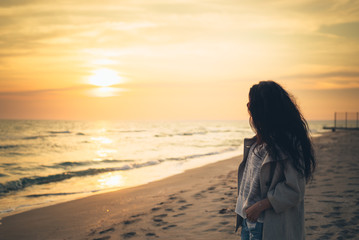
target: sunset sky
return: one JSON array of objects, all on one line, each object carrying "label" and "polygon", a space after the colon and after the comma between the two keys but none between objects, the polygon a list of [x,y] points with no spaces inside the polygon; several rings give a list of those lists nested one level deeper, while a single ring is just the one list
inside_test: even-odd
[{"label": "sunset sky", "polygon": [[0,0],[0,118],[19,119],[160,120],[222,120],[247,119],[246,103],[250,86],[259,81],[271,79],[277,81],[293,94],[307,119],[332,119],[334,111],[359,111],[359,1],[334,0],[318,1],[295,0],[291,1],[225,0],[172,1],[158,0],[105,1],[95,0],[80,1],[16,0]]}]

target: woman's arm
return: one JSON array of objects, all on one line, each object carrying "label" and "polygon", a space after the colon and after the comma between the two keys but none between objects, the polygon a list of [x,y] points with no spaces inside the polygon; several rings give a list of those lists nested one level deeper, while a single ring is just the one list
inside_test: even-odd
[{"label": "woman's arm", "polygon": [[284,168],[284,181],[277,183],[275,187],[267,192],[267,197],[275,212],[278,213],[284,212],[287,209],[295,206],[304,198],[305,184],[305,178],[299,174],[290,161],[286,161]]},{"label": "woman's arm", "polygon": [[305,184],[305,178],[301,176],[293,166],[291,162],[287,161],[285,165],[284,172],[284,181],[277,183],[276,186],[267,193],[267,198],[264,199],[254,204],[248,208],[246,210],[247,219],[250,221],[255,222],[263,211],[272,208],[276,213],[280,213],[291,207],[296,206],[300,200],[304,198]]},{"label": "woman's arm", "polygon": [[266,198],[254,204],[245,210],[246,214],[248,220],[252,222],[256,222],[262,212],[268,209],[272,208],[270,201],[269,202],[268,198]]}]

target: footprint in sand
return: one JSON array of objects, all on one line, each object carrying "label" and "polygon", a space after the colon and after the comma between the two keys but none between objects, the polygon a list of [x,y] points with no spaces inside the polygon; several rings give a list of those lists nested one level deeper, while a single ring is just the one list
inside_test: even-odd
[{"label": "footprint in sand", "polygon": [[153,219],[154,222],[163,222],[163,220],[161,219]]},{"label": "footprint in sand", "polygon": [[146,215],[145,213],[141,213],[133,215],[130,217],[134,218]]},{"label": "footprint in sand", "polygon": [[232,233],[233,231],[232,227],[231,229],[223,229],[219,230],[219,232],[223,232]]},{"label": "footprint in sand", "polygon": [[333,234],[335,233],[329,232],[326,233],[321,235],[319,239],[331,239],[331,236],[335,235]]},{"label": "footprint in sand", "polygon": [[219,214],[224,214],[229,212],[229,209],[225,208],[220,210],[219,209]]},{"label": "footprint in sand", "polygon": [[132,237],[136,235],[136,232],[130,232],[126,233],[122,234],[122,235],[124,238],[128,238]]},{"label": "footprint in sand", "polygon": [[345,220],[346,219],[339,219],[332,222],[332,223],[337,226],[343,228],[346,226],[347,226],[347,224]]},{"label": "footprint in sand", "polygon": [[180,213],[172,216],[173,217],[178,217],[186,214],[184,213]]},{"label": "footprint in sand", "polygon": [[100,231],[99,234],[105,234],[106,233],[115,231],[115,230],[112,226],[111,228],[104,230]]},{"label": "footprint in sand", "polygon": [[212,202],[217,202],[225,200],[225,198],[223,197],[220,198],[214,199],[213,198]]},{"label": "footprint in sand", "polygon": [[322,215],[323,213],[324,212],[311,211],[306,212],[309,214],[318,214]]},{"label": "footprint in sand", "polygon": [[205,198],[206,197],[201,194],[201,193],[197,193],[192,196],[197,199]]},{"label": "footprint in sand", "polygon": [[159,237],[154,233],[147,233],[146,236],[151,237]]},{"label": "footprint in sand", "polygon": [[205,230],[205,232],[208,232],[217,231],[217,228],[212,228]]},{"label": "footprint in sand", "polygon": [[137,222],[142,220],[140,219],[134,219],[132,220],[126,220],[122,222],[124,223],[122,224],[127,225]]},{"label": "footprint in sand", "polygon": [[230,196],[234,195],[233,194],[232,190],[231,192],[227,192],[223,194],[229,196]]},{"label": "footprint in sand", "polygon": [[155,211],[157,211],[161,209],[159,207],[155,207],[150,210]]},{"label": "footprint in sand", "polygon": [[328,194],[335,193],[335,191],[323,191],[322,194]]},{"label": "footprint in sand", "polygon": [[222,225],[226,225],[230,223],[228,221],[224,221],[219,223]]},{"label": "footprint in sand", "polygon": [[92,239],[95,240],[106,240],[112,238],[109,236],[105,236],[103,237]]},{"label": "footprint in sand", "polygon": [[171,228],[178,226],[174,224],[171,225],[169,225],[162,228],[163,229],[165,230]]},{"label": "footprint in sand", "polygon": [[319,227],[326,229],[324,228],[328,228],[332,226],[332,224],[324,224],[326,225],[322,225]]},{"label": "footprint in sand", "polygon": [[184,210],[188,208],[188,207],[194,205],[192,204],[188,204],[184,205],[177,209],[181,210]]},{"label": "footprint in sand", "polygon": [[177,199],[177,197],[173,195],[169,195],[169,199],[168,197],[169,200],[173,200]]},{"label": "footprint in sand", "polygon": [[310,226],[308,227],[312,230],[314,230],[318,229],[318,226]]},{"label": "footprint in sand", "polygon": [[163,218],[167,216],[167,214],[159,214],[161,215],[157,215],[153,217],[153,221],[155,222],[155,226],[161,226],[165,224],[167,224],[167,222],[163,221],[162,217]]}]

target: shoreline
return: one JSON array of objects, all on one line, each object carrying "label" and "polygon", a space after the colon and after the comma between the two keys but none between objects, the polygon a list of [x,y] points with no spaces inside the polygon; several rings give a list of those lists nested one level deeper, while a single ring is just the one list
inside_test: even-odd
[{"label": "shoreline", "polygon": [[[66,224],[67,218],[62,212],[76,212],[80,213],[77,217],[87,222],[83,225],[91,225],[91,230],[100,227],[95,224],[91,224],[92,220],[87,221],[84,219],[89,219],[88,215],[91,215],[90,219],[95,218],[108,219],[114,217],[112,213],[116,211],[116,215],[120,214],[122,219],[128,212],[127,208],[131,208],[135,212],[139,214],[153,205],[163,205],[169,195],[173,195],[189,191],[188,185],[194,182],[195,186],[208,184],[205,177],[205,172],[211,178],[218,176],[223,179],[227,173],[234,170],[242,159],[240,154],[240,156],[222,160],[199,167],[186,170],[182,173],[177,174],[145,184],[113,191],[93,195],[48,206],[37,208],[7,216],[1,219],[0,230],[0,235],[12,232],[16,234],[15,238],[9,237],[9,239],[43,239],[40,235],[34,233],[34,227],[26,226],[29,222],[34,223],[41,222],[46,225],[45,229],[53,228],[49,232],[54,231],[59,222],[65,224],[65,229],[72,229],[72,226]],[[25,228],[23,231],[24,235],[14,230],[19,224]],[[56,239],[57,234],[45,237],[46,233],[43,238]],[[71,239],[77,239],[77,233],[72,231]],[[134,206],[133,200],[142,204]],[[53,215],[64,217],[53,219]],[[97,206],[100,201],[102,206]],[[151,199],[151,201],[145,201],[145,199]],[[132,215],[126,217],[131,218]],[[9,225],[10,229],[6,229]],[[66,233],[62,232],[60,235]],[[125,208],[120,207],[125,206]]]},{"label": "shoreline", "polygon": [[[95,195],[50,206],[31,210],[3,218],[0,227],[0,235],[7,239],[228,239],[239,238],[240,233],[234,233],[235,213],[237,168],[242,158],[239,156],[187,170],[185,172],[143,185]],[[359,132],[338,131],[334,133],[329,132],[313,139],[318,161],[318,167],[312,182],[307,185],[305,200],[306,239],[355,239],[359,237],[359,200],[359,178],[356,174],[359,170],[359,162],[357,162],[359,136]]]},{"label": "shoreline", "polygon": [[[126,178],[135,179],[134,176],[141,175],[148,179],[144,182],[138,181],[139,182],[133,181],[128,185],[92,191],[87,193],[79,193],[78,197],[73,196],[70,198],[38,203],[33,205],[23,206],[19,209],[16,209],[12,211],[4,212],[0,217],[0,224],[1,226],[2,219],[15,215],[41,208],[48,207],[67,202],[102,194],[113,192],[120,191],[131,188],[134,188],[152,183],[153,182],[161,181],[173,176],[181,174],[189,170],[203,167],[207,165],[227,160],[232,158],[241,157],[241,154],[234,154],[230,152],[222,154],[222,158],[215,158],[211,155],[202,157],[201,159],[197,159],[197,161],[191,161],[182,163],[180,167],[176,167],[172,165],[163,166],[169,171],[165,174],[154,174],[149,172],[153,171],[157,171],[160,169],[156,169],[157,165],[150,165],[144,168],[135,169],[133,170],[137,172],[135,174],[132,172],[130,176],[127,172],[122,173]],[[243,145],[239,148],[243,150]]]}]

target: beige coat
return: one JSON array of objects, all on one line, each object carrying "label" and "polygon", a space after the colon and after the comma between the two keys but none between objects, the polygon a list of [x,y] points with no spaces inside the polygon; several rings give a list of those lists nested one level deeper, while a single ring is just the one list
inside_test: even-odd
[{"label": "beige coat", "polygon": [[[282,154],[280,158],[276,160],[270,157],[267,153],[263,161],[260,171],[260,187],[262,198],[268,198],[273,208],[266,210],[264,214],[263,235],[263,240],[301,240],[305,239],[304,222],[304,205],[305,183],[305,178],[300,176],[286,156]],[[239,188],[248,154],[250,147],[257,140],[254,138],[244,140],[244,149],[243,160],[238,169],[238,188]],[[237,216],[236,231],[237,231],[243,220],[238,214]]]}]

